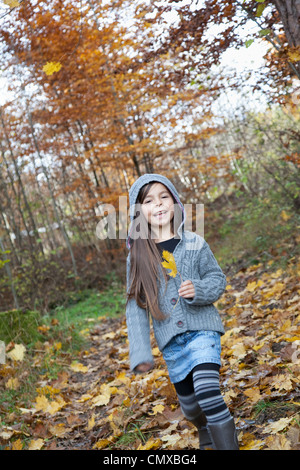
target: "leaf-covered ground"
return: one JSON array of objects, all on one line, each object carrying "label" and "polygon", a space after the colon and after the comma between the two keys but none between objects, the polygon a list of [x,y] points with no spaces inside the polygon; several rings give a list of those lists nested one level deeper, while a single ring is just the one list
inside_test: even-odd
[{"label": "leaf-covered ground", "polygon": [[[198,440],[196,430],[181,414],[174,389],[169,380],[165,365],[153,339],[153,351],[156,361],[155,368],[145,375],[134,375],[129,371],[126,323],[124,317],[117,319],[103,318],[89,333],[92,347],[83,351],[75,358],[67,357],[64,369],[54,378],[45,373],[40,382],[34,400],[28,408],[20,407],[18,417],[15,412],[11,424],[7,418],[0,431],[0,442],[3,449],[66,449],[70,450],[87,449],[170,449],[198,449]],[[227,332],[223,337],[223,365],[221,371],[222,389],[227,403],[236,421],[241,449],[265,450],[270,449],[287,450],[300,449],[300,383],[300,350],[299,273],[295,260],[291,260],[289,269],[271,271],[269,266],[257,265],[241,271],[228,281],[228,288],[217,305],[222,315]],[[4,389],[18,387],[18,381],[23,379],[13,372],[25,351],[15,346],[8,356],[7,364],[0,368],[0,386]],[[39,350],[33,360],[39,365]],[[47,344],[48,349],[60,346]]]}]

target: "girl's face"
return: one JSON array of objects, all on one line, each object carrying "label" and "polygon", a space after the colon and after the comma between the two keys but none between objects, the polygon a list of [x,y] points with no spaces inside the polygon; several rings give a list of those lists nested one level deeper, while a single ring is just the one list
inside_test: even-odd
[{"label": "girl's face", "polygon": [[171,222],[174,216],[174,202],[172,197],[169,191],[163,184],[159,183],[155,183],[151,188],[144,200],[141,207],[144,215],[146,219],[152,228],[166,228],[170,227]]}]

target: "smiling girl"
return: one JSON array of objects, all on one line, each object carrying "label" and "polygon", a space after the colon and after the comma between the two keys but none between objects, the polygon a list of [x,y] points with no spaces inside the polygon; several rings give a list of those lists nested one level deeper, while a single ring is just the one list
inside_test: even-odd
[{"label": "smiling girl", "polygon": [[[126,245],[130,249],[127,259],[127,290],[126,317],[130,349],[130,368],[135,372],[146,372],[154,366],[150,340],[150,317],[151,315],[155,338],[165,360],[171,381],[174,385],[184,416],[196,426],[199,432],[200,448],[204,449],[211,446],[215,449],[238,450],[238,443],[234,421],[221,395],[219,383],[219,375],[221,348],[220,337],[225,332],[217,308],[213,305],[220,297],[226,288],[226,278],[218,264],[207,242],[200,235],[184,230],[185,211],[175,187],[166,177],[156,174],[145,174],[136,180],[129,192],[131,223]],[[177,276],[171,278],[162,265],[162,253],[165,250],[173,254],[177,269],[181,274],[183,281]]]}]

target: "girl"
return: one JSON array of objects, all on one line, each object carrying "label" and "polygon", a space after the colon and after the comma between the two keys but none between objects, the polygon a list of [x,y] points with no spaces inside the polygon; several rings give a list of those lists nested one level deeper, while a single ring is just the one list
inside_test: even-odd
[{"label": "girl", "polygon": [[[129,191],[130,213],[131,222],[127,242],[129,253],[127,259],[127,290],[126,317],[130,350],[130,367],[133,372],[146,372],[154,366],[150,340],[150,324],[149,320],[151,315],[155,339],[166,363],[171,381],[175,387],[183,415],[195,425],[199,431],[200,449],[204,449],[209,446],[219,450],[238,450],[238,442],[234,422],[220,392],[219,380],[220,356],[221,352],[220,337],[225,332],[217,309],[213,304],[225,291],[226,279],[207,243],[199,234],[184,230],[185,211],[175,187],[166,177],[156,174],[145,174],[136,180]],[[165,250],[172,253],[176,264],[177,274],[166,270],[162,264],[162,253]]]}]

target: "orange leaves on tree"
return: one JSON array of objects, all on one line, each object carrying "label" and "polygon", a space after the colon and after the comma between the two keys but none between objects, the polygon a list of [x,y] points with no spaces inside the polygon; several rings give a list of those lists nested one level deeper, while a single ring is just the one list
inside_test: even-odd
[{"label": "orange leaves on tree", "polygon": [[288,52],[287,53],[288,57],[290,62],[295,63],[300,61],[300,47],[295,47],[293,48],[289,48]]}]

